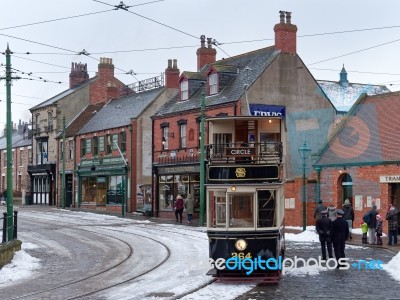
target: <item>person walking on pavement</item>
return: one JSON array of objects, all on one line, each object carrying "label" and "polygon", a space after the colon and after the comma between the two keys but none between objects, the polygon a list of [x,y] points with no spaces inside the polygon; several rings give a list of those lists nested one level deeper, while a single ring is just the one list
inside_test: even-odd
[{"label": "person walking on pavement", "polygon": [[319,236],[320,243],[321,245],[322,259],[326,261],[327,260],[326,253],[327,251],[328,253],[329,258],[333,258],[332,251],[331,232],[332,222],[327,216],[328,212],[325,208],[325,210],[321,211],[321,218],[317,220],[316,226],[316,230]]},{"label": "person walking on pavement", "polygon": [[332,222],[331,236],[335,255],[338,265],[338,269],[340,266],[339,260],[342,258],[345,258],[345,242],[347,239],[349,235],[349,230],[347,222],[342,218],[344,214],[343,210],[339,209],[338,211],[337,209],[337,216],[336,220]]},{"label": "person walking on pavement", "polygon": [[369,244],[374,245],[376,244],[376,216],[377,214],[376,209],[377,209],[376,205],[373,205],[371,209],[367,214],[369,214],[369,222],[365,221],[368,225],[368,236]]},{"label": "person walking on pavement", "polygon": [[176,220],[177,223],[178,221],[178,215],[179,217],[179,222],[182,223],[182,215],[184,207],[184,202],[182,197],[179,193],[176,198],[176,200],[174,205]]},{"label": "person walking on pavement", "polygon": [[344,212],[343,219],[347,221],[349,228],[349,238],[352,239],[352,230],[354,219],[354,210],[349,199],[346,199],[342,208],[342,209]]},{"label": "person walking on pavement", "polygon": [[393,245],[397,245],[398,222],[398,212],[396,207],[392,204],[390,204],[389,209],[386,215],[386,220],[388,220],[388,235],[389,233],[388,245],[391,246],[393,240]]},{"label": "person walking on pavement", "polygon": [[382,239],[381,237],[383,233],[383,221],[381,216],[378,210],[377,209],[376,222],[376,244],[378,245],[382,245]]},{"label": "person walking on pavement", "polygon": [[324,205],[323,204],[322,200],[319,200],[319,203],[315,209],[314,214],[314,219],[316,219],[316,221],[320,219],[321,217],[321,213],[327,209],[328,208]]},{"label": "person walking on pavement", "polygon": [[192,194],[188,194],[188,195],[185,201],[184,200],[184,204],[186,211],[187,215],[187,219],[188,223],[192,223],[193,219],[194,207],[194,200]]}]

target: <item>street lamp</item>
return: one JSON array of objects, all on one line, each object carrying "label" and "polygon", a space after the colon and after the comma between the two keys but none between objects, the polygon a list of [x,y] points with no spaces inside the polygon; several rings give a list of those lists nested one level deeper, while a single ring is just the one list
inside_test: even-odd
[{"label": "street lamp", "polygon": [[303,161],[302,167],[303,167],[303,213],[303,231],[307,230],[306,229],[306,178],[305,174],[306,166],[306,158],[307,160],[310,154],[311,150],[311,149],[307,147],[306,141],[305,140],[303,146],[298,149],[300,156]]}]

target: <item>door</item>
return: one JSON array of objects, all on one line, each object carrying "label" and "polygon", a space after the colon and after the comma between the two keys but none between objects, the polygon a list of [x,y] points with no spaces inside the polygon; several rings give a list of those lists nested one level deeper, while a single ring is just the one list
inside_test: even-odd
[{"label": "door", "polygon": [[66,207],[71,207],[72,205],[73,187],[73,181],[72,174],[67,174],[66,177],[66,204],[65,202]]}]

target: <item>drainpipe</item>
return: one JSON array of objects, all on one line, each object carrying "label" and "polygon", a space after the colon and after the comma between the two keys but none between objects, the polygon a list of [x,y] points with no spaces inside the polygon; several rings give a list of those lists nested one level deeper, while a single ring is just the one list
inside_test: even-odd
[{"label": "drainpipe", "polygon": [[321,171],[321,167],[317,167],[319,166],[315,167],[315,169],[317,173],[317,177],[316,194],[316,202],[318,203],[320,199],[320,179]]}]

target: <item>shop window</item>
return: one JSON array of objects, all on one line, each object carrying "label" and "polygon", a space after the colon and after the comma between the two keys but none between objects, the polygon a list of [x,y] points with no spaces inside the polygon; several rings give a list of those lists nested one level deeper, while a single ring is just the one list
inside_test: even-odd
[{"label": "shop window", "polygon": [[124,197],[125,189],[124,184],[125,186],[125,177],[121,175],[117,176],[111,176],[109,177],[107,194],[107,204],[122,204]]}]

